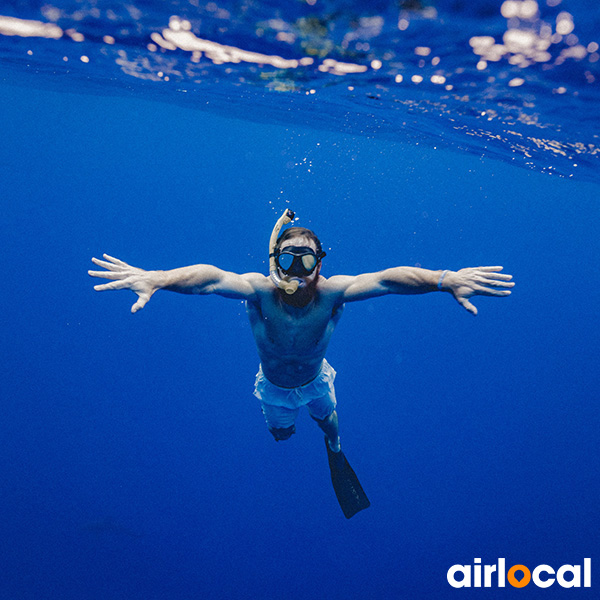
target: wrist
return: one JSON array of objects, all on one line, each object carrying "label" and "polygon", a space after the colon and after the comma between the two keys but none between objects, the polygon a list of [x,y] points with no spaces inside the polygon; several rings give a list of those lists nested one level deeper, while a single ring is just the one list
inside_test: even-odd
[{"label": "wrist", "polygon": [[451,287],[451,283],[453,272],[449,270],[444,270],[439,272],[439,275],[437,283],[437,289],[440,291],[450,291]]},{"label": "wrist", "polygon": [[169,286],[169,283],[166,271],[158,270],[151,271],[147,271],[146,275],[151,286],[156,289],[162,289]]}]

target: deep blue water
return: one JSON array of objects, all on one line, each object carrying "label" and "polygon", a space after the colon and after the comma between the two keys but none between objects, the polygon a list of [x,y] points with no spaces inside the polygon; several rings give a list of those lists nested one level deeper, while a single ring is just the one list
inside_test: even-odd
[{"label": "deep blue water", "polygon": [[[551,176],[552,155],[538,155],[531,170],[501,150],[482,154],[449,130],[417,138],[404,131],[361,134],[324,122],[316,92],[313,128],[305,111],[262,89],[256,113],[252,98],[229,96],[219,111],[199,110],[146,87],[126,91],[62,74],[28,74],[22,64],[0,64],[2,239],[1,348],[2,361],[0,598],[8,600],[255,598],[355,600],[405,598],[597,597],[599,477],[598,332],[600,229],[595,154],[588,155],[584,176]],[[159,292],[141,312],[131,316],[132,293],[94,293],[90,258],[105,252],[142,268],[171,268],[205,261],[236,272],[267,271],[267,242],[274,222],[287,205],[296,211],[300,224],[316,230],[327,252],[322,274],[355,274],[397,265],[455,269],[483,264],[502,265],[518,283],[509,299],[474,298],[480,314],[474,319],[446,294],[381,298],[347,306],[326,356],[335,369],[343,447],[371,500],[372,507],[346,522],[332,492],[321,433],[303,412],[292,440],[275,445],[251,392],[258,359],[242,302]],[[579,564],[592,557],[592,589],[551,588],[454,590],[445,579],[452,564],[471,564],[476,556],[489,565],[504,556],[508,565]],[[572,108],[558,118],[564,127],[586,115],[589,140],[598,132],[598,115]],[[39,54],[51,40],[0,37],[9,50],[25,42]],[[330,99],[324,104],[336,123],[345,113]],[[37,5],[6,7],[30,19]],[[542,90],[536,101],[561,111]],[[576,14],[586,3],[559,6]],[[479,30],[487,23],[485,15],[473,15]],[[454,113],[459,125],[471,126],[467,116]],[[353,128],[367,116],[356,110]]]}]

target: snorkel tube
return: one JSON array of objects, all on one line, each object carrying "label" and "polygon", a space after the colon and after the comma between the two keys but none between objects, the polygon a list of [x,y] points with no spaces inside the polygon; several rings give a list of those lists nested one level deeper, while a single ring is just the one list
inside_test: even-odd
[{"label": "snorkel tube", "polygon": [[297,280],[287,281],[279,277],[277,270],[277,266],[274,252],[278,236],[282,226],[288,224],[294,219],[295,215],[293,211],[286,209],[281,217],[277,221],[271,234],[269,245],[269,265],[270,277],[275,286],[285,291],[285,293],[291,295],[297,291],[299,284]]}]

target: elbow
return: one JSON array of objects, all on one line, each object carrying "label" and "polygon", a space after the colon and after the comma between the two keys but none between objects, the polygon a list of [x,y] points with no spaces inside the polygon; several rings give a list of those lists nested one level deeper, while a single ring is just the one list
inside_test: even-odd
[{"label": "elbow", "polygon": [[216,291],[217,287],[215,283],[210,283],[203,285],[199,286],[194,289],[193,293],[199,295],[207,295],[214,294]]}]

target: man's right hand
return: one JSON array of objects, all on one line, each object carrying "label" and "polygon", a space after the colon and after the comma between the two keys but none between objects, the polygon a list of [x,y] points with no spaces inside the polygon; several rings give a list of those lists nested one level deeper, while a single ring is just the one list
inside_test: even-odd
[{"label": "man's right hand", "polygon": [[88,274],[93,277],[103,278],[113,280],[109,283],[102,284],[94,286],[95,291],[100,291],[129,289],[135,292],[138,296],[138,300],[133,305],[131,309],[132,314],[136,312],[144,307],[151,297],[161,287],[157,284],[153,271],[146,271],[142,269],[131,266],[120,260],[103,253],[104,261],[92,257],[92,262],[98,266],[107,269],[106,271],[88,271]]}]

